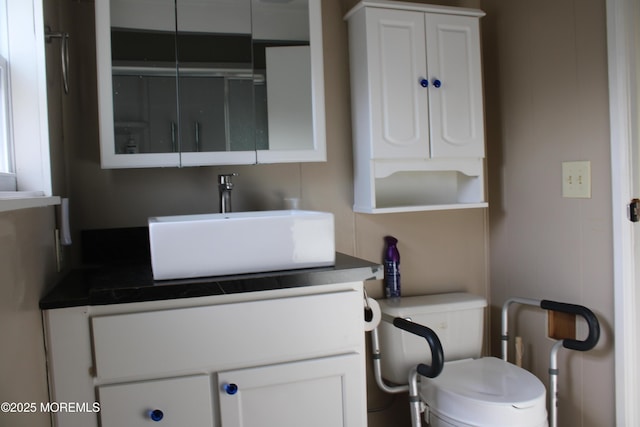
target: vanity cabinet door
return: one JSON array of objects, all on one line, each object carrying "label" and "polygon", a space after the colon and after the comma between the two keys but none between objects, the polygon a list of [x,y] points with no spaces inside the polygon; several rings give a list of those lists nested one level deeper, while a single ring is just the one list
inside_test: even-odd
[{"label": "vanity cabinet door", "polygon": [[187,377],[109,385],[98,386],[98,392],[100,403],[100,427],[145,427],[159,421],[162,425],[188,427],[214,427],[210,378],[208,374]]},{"label": "vanity cabinet door", "polygon": [[221,427],[262,427],[267,426],[290,427],[366,427],[366,391],[362,386],[364,382],[364,363],[363,356],[359,354],[348,354],[319,359],[224,372],[218,374],[221,422]]}]

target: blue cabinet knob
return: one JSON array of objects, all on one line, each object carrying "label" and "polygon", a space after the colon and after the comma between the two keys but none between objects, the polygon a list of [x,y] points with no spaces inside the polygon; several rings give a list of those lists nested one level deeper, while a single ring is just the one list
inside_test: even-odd
[{"label": "blue cabinet knob", "polygon": [[434,79],[433,82],[433,86],[436,88],[440,88],[441,86],[441,81],[438,79]]},{"label": "blue cabinet knob", "polygon": [[149,418],[153,421],[158,422],[162,420],[164,416],[163,411],[158,409],[156,409],[149,412]]},{"label": "blue cabinet knob", "polygon": [[238,388],[237,384],[231,383],[227,384],[224,384],[223,387],[224,390],[227,394],[232,395],[236,394],[238,392]]},{"label": "blue cabinet knob", "polygon": [[424,79],[420,79],[420,85],[424,88],[428,87],[429,83],[429,81],[428,80],[423,78]]}]

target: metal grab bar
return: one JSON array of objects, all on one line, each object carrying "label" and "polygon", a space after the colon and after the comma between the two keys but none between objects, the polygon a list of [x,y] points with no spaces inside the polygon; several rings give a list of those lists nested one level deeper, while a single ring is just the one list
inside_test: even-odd
[{"label": "metal grab bar", "polygon": [[65,32],[53,32],[49,26],[45,26],[45,39],[46,43],[51,43],[53,38],[61,38],[61,62],[63,82],[64,90],[65,94],[69,94],[69,33]]},{"label": "metal grab bar", "polygon": [[[422,366],[420,375],[423,375],[432,378],[440,374],[442,371],[444,363],[444,357],[441,343],[435,332],[425,326],[400,318],[394,318],[393,321],[394,326],[425,338],[431,350],[432,358],[431,366],[420,364]],[[412,369],[412,373],[409,376],[409,384],[399,385],[390,385],[386,383],[382,377],[381,368],[381,356],[377,327],[371,331],[372,357],[375,379],[379,388],[388,393],[400,393],[410,391],[410,397],[417,394],[417,384],[412,383],[417,381],[417,368]],[[415,402],[419,405],[419,397]],[[412,411],[414,410],[412,402]]]},{"label": "metal grab bar", "polygon": [[579,315],[584,318],[587,323],[589,330],[588,336],[585,340],[563,339],[562,344],[565,348],[578,351],[588,351],[594,348],[599,341],[600,333],[600,327],[597,318],[592,311],[585,307],[578,305],[564,303],[547,300],[543,300],[539,303],[541,308],[547,310],[562,312],[570,314]]},{"label": "metal grab bar", "polygon": [[502,310],[502,329],[501,333],[502,347],[502,359],[507,361],[508,345],[509,334],[508,333],[508,310],[511,304],[516,303],[537,307],[547,310],[563,312],[570,314],[579,315],[584,318],[587,323],[589,330],[587,338],[583,340],[565,339],[561,340],[562,346],[568,349],[579,351],[588,351],[594,348],[599,340],[600,334],[600,326],[597,318],[591,310],[583,306],[547,300],[540,300],[514,297],[505,301]]},{"label": "metal grab bar", "polygon": [[382,377],[381,364],[382,355],[380,349],[379,339],[377,327],[370,331],[371,336],[372,354],[372,359],[374,371],[374,377],[379,388],[385,392],[390,393],[401,393],[409,391],[409,387],[407,384],[401,385],[388,385]]},{"label": "metal grab bar", "polygon": [[593,349],[599,340],[600,334],[600,326],[597,318],[591,310],[583,306],[547,300],[538,300],[518,297],[509,299],[503,304],[502,311],[502,359],[507,362],[508,344],[509,337],[507,324],[508,320],[508,310],[511,304],[516,303],[538,307],[542,309],[562,312],[570,314],[579,315],[586,320],[589,330],[587,338],[583,340],[566,339],[558,340],[551,349],[549,358],[550,400],[549,406],[550,410],[550,427],[557,427],[557,406],[558,392],[557,379],[559,371],[557,365],[557,355],[561,347],[578,351],[587,351]]},{"label": "metal grab bar", "polygon": [[428,343],[431,353],[431,365],[421,364],[411,370],[408,378],[409,386],[409,399],[411,414],[412,426],[417,427],[421,427],[421,414],[424,410],[424,404],[421,400],[419,395],[418,380],[418,374],[430,378],[435,378],[442,372],[444,364],[444,356],[441,343],[436,333],[426,326],[396,316],[393,321],[394,326],[424,338]]},{"label": "metal grab bar", "polygon": [[416,369],[419,374],[428,378],[435,378],[442,372],[444,364],[444,357],[442,345],[436,333],[429,328],[420,324],[399,317],[395,317],[393,321],[394,326],[424,338],[428,343],[431,353],[432,358],[431,365],[419,364]]}]

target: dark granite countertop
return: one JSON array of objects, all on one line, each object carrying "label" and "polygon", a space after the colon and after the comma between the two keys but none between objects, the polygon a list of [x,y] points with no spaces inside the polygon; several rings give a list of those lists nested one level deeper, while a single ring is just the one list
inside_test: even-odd
[{"label": "dark granite countertop", "polygon": [[89,305],[102,305],[218,295],[246,292],[251,292],[359,281],[381,279],[383,270],[381,265],[339,253],[337,252],[335,266],[239,275],[190,279],[154,281],[150,263],[144,261],[136,263],[115,264],[75,269],[62,279],[40,302],[41,310]]}]

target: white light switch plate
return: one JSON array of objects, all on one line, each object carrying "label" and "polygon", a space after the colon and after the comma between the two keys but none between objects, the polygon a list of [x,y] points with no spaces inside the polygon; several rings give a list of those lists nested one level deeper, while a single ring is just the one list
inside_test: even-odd
[{"label": "white light switch plate", "polygon": [[590,161],[571,161],[562,163],[562,196],[565,198],[591,198],[591,165]]}]

